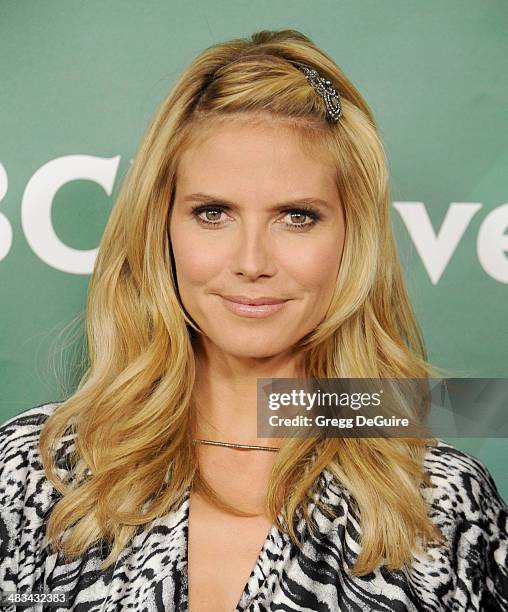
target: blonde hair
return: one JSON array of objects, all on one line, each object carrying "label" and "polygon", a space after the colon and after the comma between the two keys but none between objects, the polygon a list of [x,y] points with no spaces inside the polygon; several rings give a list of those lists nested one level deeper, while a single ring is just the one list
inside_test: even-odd
[{"label": "blonde hair", "polygon": [[[440,375],[426,360],[424,343],[407,294],[391,228],[387,163],[374,118],[363,98],[337,65],[307,37],[294,30],[256,32],[248,39],[238,39],[210,46],[189,65],[158,109],[129,170],[103,234],[88,293],[86,327],[89,365],[75,392],[48,418],[41,433],[40,450],[47,476],[63,496],[54,506],[46,528],[51,545],[73,560],[95,543],[108,540],[112,547],[102,567],[111,565],[139,527],[179,506],[189,485],[198,488],[217,506],[238,515],[252,516],[223,501],[202,478],[192,442],[195,368],[192,338],[198,331],[181,304],[176,283],[168,227],[179,156],[194,138],[202,137],[217,120],[234,118],[280,125],[299,135],[303,144],[321,152],[334,165],[346,220],[346,237],[336,290],[325,319],[296,346],[304,353],[306,374],[310,378],[423,378]],[[287,439],[276,456],[267,491],[266,511],[281,530],[277,515],[281,510],[291,539],[300,546],[292,524],[297,510],[307,511],[317,479],[325,467],[349,490],[361,514],[362,548],[354,568],[355,576],[369,573],[382,561],[392,570],[411,562],[412,549],[443,537],[429,517],[419,488],[423,482],[431,484],[422,464],[427,446],[436,444],[435,438],[367,438]],[[327,124],[324,104],[292,61],[312,66],[335,84],[341,95],[343,115],[337,124]],[[69,431],[76,435],[69,482],[57,476],[55,454],[56,444]]]}]

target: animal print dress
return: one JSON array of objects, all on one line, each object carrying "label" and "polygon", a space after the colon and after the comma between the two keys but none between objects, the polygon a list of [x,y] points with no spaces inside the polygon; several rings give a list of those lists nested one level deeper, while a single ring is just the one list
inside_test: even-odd
[{"label": "animal print dress", "polygon": [[[425,466],[437,488],[426,488],[421,491],[428,502],[430,515],[447,537],[448,546],[429,549],[429,557],[422,554],[416,558],[410,569],[389,571],[382,565],[367,575],[355,578],[350,571],[359,552],[360,520],[347,490],[333,479],[329,470],[322,471],[323,499],[335,510],[335,519],[327,518],[313,503],[310,510],[319,530],[313,535],[309,534],[302,516],[296,528],[305,541],[301,551],[273,524],[234,612],[306,612],[471,611],[494,612],[508,611],[508,510],[488,470],[474,457],[440,440],[438,448],[428,447]],[[68,605],[16,608],[30,610],[89,612],[186,612],[188,608],[187,553],[189,490],[178,509],[140,529],[112,567],[101,572],[98,566],[107,553],[98,544],[77,560],[65,563],[61,555],[50,551],[45,538],[45,519],[59,495],[45,477],[38,452],[38,435],[44,421],[60,403],[56,402],[32,408],[5,422],[0,428],[0,591],[39,591],[68,594]],[[60,452],[62,457],[72,449],[71,437],[61,440]],[[14,604],[1,607],[6,612],[15,612]]]}]

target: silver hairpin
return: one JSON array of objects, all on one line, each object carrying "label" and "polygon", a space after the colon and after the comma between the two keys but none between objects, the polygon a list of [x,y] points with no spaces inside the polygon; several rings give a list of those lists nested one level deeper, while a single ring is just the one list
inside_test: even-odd
[{"label": "silver hairpin", "polygon": [[325,103],[328,118],[332,122],[337,122],[342,115],[342,108],[339,94],[331,81],[320,76],[316,70],[298,62],[293,62],[304,74],[309,82],[317,93],[322,97]]}]

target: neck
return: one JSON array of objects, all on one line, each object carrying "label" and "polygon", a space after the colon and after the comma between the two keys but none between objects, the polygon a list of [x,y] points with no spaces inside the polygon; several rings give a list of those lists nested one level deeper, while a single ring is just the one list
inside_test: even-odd
[{"label": "neck", "polygon": [[302,376],[302,358],[289,355],[280,355],[260,359],[240,357],[225,354],[216,347],[207,345],[196,356],[196,379],[194,394],[197,411],[195,438],[232,443],[276,447],[281,445],[282,439],[257,437],[257,378],[294,378]]}]

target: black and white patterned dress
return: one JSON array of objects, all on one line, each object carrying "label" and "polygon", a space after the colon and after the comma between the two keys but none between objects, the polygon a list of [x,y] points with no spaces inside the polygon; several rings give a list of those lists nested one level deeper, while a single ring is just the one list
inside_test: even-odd
[{"label": "black and white patterned dress", "polygon": [[[423,492],[430,505],[432,517],[447,536],[448,547],[430,549],[430,557],[419,556],[409,570],[391,572],[381,565],[368,575],[354,578],[349,571],[359,553],[359,519],[348,492],[332,478],[328,469],[321,473],[325,501],[334,507],[337,517],[331,521],[313,505],[312,514],[319,528],[313,538],[305,528],[302,517],[297,532],[305,534],[302,552],[273,525],[263,546],[236,608],[236,612],[346,611],[350,612],[415,611],[508,611],[508,510],[486,468],[474,457],[440,440],[438,448],[429,447],[424,463],[438,489],[426,488]],[[102,572],[97,568],[107,552],[96,546],[76,561],[65,563],[59,554],[49,552],[45,536],[45,518],[59,495],[45,477],[38,452],[38,434],[45,419],[58,406],[58,402],[29,409],[0,426],[0,590],[69,592],[70,607],[43,607],[49,611],[154,612],[187,610],[187,550],[189,491],[178,509],[142,528],[112,567]],[[61,457],[73,447],[71,437],[62,440]],[[14,612],[14,605],[2,610]]]}]

